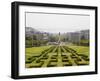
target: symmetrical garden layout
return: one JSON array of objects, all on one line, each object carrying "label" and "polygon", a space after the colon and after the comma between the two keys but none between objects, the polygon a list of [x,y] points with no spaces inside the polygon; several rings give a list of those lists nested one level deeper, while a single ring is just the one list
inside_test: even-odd
[{"label": "symmetrical garden layout", "polygon": [[89,56],[85,55],[86,54],[82,54],[76,53],[78,52],[73,49],[67,46],[53,45],[55,46],[52,46],[44,50],[39,54],[37,54],[27,55],[26,58],[25,64],[26,68],[33,68],[48,67],[57,67],[72,66],[85,65],[89,65]]}]

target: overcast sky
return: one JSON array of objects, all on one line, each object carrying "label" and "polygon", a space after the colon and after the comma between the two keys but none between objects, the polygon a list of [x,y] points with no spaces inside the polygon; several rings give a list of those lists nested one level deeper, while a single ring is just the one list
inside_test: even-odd
[{"label": "overcast sky", "polygon": [[76,31],[88,29],[90,28],[90,16],[76,15],[69,15],[55,14],[50,14],[36,13],[26,13],[26,27],[31,27],[36,29],[40,31],[55,33],[61,32],[62,33]]}]

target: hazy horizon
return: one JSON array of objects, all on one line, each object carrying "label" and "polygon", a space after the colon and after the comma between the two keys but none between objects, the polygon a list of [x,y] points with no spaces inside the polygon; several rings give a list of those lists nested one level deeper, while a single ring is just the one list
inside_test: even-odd
[{"label": "hazy horizon", "polygon": [[54,14],[45,14],[41,13],[43,14],[39,13],[26,13],[26,27],[31,27],[37,30],[45,32],[55,33],[59,33],[59,32],[61,33],[72,32],[76,31],[85,30],[90,28],[90,16],[87,16],[83,15],[85,16],[79,15],[62,15],[56,14],[58,15]]}]

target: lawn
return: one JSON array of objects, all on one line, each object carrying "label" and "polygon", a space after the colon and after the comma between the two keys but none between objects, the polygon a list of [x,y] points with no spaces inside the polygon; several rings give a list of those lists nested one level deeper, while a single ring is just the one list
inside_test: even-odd
[{"label": "lawn", "polygon": [[26,52],[26,55],[35,54],[39,54],[44,50],[50,48],[52,46],[41,46],[37,47],[25,48]]},{"label": "lawn", "polygon": [[68,47],[74,49],[76,51],[77,51],[78,54],[85,54],[83,55],[89,56],[89,46],[78,46],[72,45],[68,45]]},{"label": "lawn", "polygon": [[[25,67],[28,68],[33,68],[37,67],[35,68],[44,67],[55,67],[70,66],[74,66],[79,65],[77,66],[82,65],[88,65],[89,63],[89,47],[87,46],[80,46],[72,45],[62,46],[54,45],[56,46],[52,45],[48,45],[50,46],[42,46],[38,47],[26,48],[26,55],[25,64],[26,62]],[[46,52],[43,53],[44,49]],[[57,47],[57,49],[55,48]],[[56,52],[55,50],[56,49]]]}]

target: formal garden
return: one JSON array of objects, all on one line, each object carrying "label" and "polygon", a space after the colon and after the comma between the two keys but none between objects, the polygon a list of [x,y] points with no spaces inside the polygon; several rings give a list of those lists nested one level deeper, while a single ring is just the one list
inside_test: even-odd
[{"label": "formal garden", "polygon": [[46,46],[33,47],[27,48],[26,49],[25,67],[28,68],[32,68],[47,67],[60,67],[73,66],[88,65],[89,65],[89,48],[88,46],[84,46],[68,45],[63,45],[65,46],[61,45],[48,45]]},{"label": "formal garden", "polygon": [[29,29],[31,30],[33,29],[31,28],[32,29],[29,28],[26,32],[25,45],[25,67],[27,68],[31,68],[48,67],[59,67],[76,66],[89,65],[89,59],[90,61],[89,56],[90,56],[89,49],[90,49],[89,46],[89,30],[83,30],[79,32],[75,32],[59,33],[61,32],[57,33],[42,32],[36,31],[34,28],[34,31],[28,31]]}]

